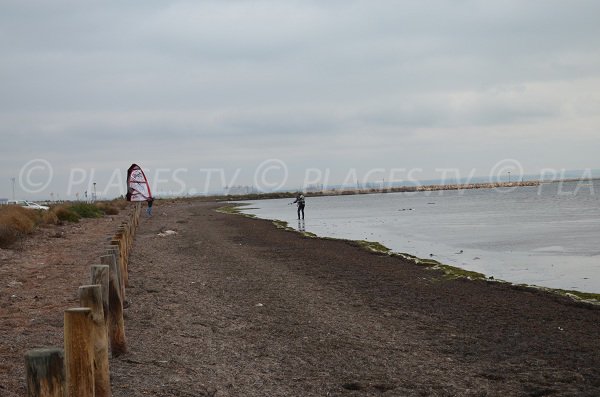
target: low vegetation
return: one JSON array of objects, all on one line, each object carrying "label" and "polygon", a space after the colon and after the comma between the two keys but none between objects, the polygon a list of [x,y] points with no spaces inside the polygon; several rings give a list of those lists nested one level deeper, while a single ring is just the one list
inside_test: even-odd
[{"label": "low vegetation", "polygon": [[34,211],[16,206],[7,206],[0,208],[0,247],[5,248],[13,244],[24,236],[33,232],[38,224],[42,221],[41,216]]},{"label": "low vegetation", "polygon": [[69,206],[69,209],[75,213],[82,218],[100,218],[103,214],[99,207],[94,204],[84,203],[77,203]]},{"label": "low vegetation", "polygon": [[121,203],[105,202],[101,202],[96,204],[96,206],[100,211],[106,215],[116,215],[120,212],[119,211],[126,208],[128,204],[127,201],[123,201],[124,204],[125,202],[125,206],[122,206]]},{"label": "low vegetation", "polygon": [[77,203],[53,205],[48,211],[28,209],[13,205],[6,205],[0,206],[0,248],[8,248],[26,236],[34,232],[37,227],[43,225],[54,225],[66,222],[77,222],[82,218],[97,218],[107,215],[117,215],[119,211],[126,208],[129,203],[124,200],[114,200],[109,202],[87,203]]},{"label": "low vegetation", "polygon": [[64,222],[78,222],[81,218],[81,216],[67,206],[59,206],[52,209],[52,211],[56,213],[58,220]]}]

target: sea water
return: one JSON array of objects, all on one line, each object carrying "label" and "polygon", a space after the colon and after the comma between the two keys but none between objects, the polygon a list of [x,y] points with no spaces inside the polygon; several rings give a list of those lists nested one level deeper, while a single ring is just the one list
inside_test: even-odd
[{"label": "sea water", "polygon": [[293,200],[283,199],[253,201],[244,211],[260,218],[287,221],[291,227],[323,236],[379,242],[396,252],[437,260],[442,263],[482,273],[496,279],[546,287],[600,293],[600,180],[575,182],[547,183],[532,187],[525,187],[426,192],[367,194],[319,197],[307,197],[306,202],[306,220],[300,223],[296,218],[296,207],[288,204]]}]

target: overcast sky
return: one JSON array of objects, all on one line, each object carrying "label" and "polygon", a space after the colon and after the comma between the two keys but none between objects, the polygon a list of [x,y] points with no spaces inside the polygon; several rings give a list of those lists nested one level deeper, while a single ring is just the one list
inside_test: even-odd
[{"label": "overcast sky", "polygon": [[[372,169],[422,169],[412,176],[424,179],[440,177],[440,169],[457,168],[463,174],[487,175],[502,159],[516,159],[528,174],[547,168],[570,169],[600,168],[600,4],[597,0],[411,1],[368,0],[292,1],[158,1],[0,0],[0,197],[12,197],[10,177],[17,177],[17,196],[47,196],[51,192],[66,198],[96,181],[101,192],[134,162],[149,170],[149,176],[168,179],[163,189],[203,190],[208,169],[223,169],[226,184],[252,184],[256,169],[267,160],[282,160],[288,171],[287,187],[301,185],[308,168],[330,169],[329,183],[343,183],[351,169],[356,169],[358,180]],[[52,166],[52,178],[45,187],[40,163]],[[86,180],[79,186],[68,186],[68,180]],[[20,190],[19,181],[32,184],[27,191]],[[407,178],[399,171],[396,179]]]}]

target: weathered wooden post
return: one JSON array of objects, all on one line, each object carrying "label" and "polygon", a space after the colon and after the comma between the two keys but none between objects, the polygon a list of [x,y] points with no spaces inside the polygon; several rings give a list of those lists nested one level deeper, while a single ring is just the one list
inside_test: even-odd
[{"label": "weathered wooden post", "polygon": [[115,237],[121,241],[121,243],[123,250],[124,254],[124,258],[128,258],[128,251],[129,249],[126,238],[125,233],[124,225],[122,224],[117,227],[117,230],[115,234]]},{"label": "weathered wooden post", "polygon": [[[115,237],[119,241],[119,245],[122,252],[123,266],[127,275],[128,275],[128,266],[129,250],[128,245],[125,234],[124,228],[121,225],[117,230]],[[125,285],[128,286],[128,278],[127,276]]]},{"label": "weathered wooden post", "polygon": [[27,386],[27,397],[66,397],[66,392],[64,358],[64,353],[62,349],[56,348],[43,348],[28,351],[25,356],[26,364]]},{"label": "weathered wooden post", "polygon": [[[107,247],[107,255],[113,256],[116,263],[116,266],[114,270],[116,278],[117,278],[122,300],[124,301],[126,294],[120,263],[119,254],[119,250],[117,245],[111,245]],[[108,258],[101,259],[105,262],[100,262],[103,264],[109,265],[109,274],[113,271],[110,267],[112,260]]]},{"label": "weathered wooden post", "polygon": [[121,240],[116,237],[111,240],[111,245],[118,247],[118,259],[120,271],[121,279],[124,288],[128,286],[128,277],[125,265],[124,252],[123,245],[121,242]]},{"label": "weathered wooden post", "polygon": [[115,255],[105,255],[100,258],[102,263],[109,265],[109,311],[108,332],[112,356],[116,357],[127,352],[126,344],[123,313],[123,304],[121,292],[120,282],[118,278],[118,267]]},{"label": "weathered wooden post", "polygon": [[132,245],[131,221],[127,221],[129,222],[124,222],[120,225],[119,229],[122,229],[124,234],[128,251],[129,253]]},{"label": "weathered wooden post", "polygon": [[136,228],[139,223],[139,220],[141,212],[141,207],[140,203],[136,203],[134,210],[132,214],[132,217],[134,221]]},{"label": "weathered wooden post", "polygon": [[107,329],[106,324],[104,319],[102,289],[101,285],[87,285],[79,287],[79,293],[80,305],[91,309],[91,315],[93,326],[94,356],[94,373],[95,397],[111,397],[108,350]]},{"label": "weathered wooden post", "polygon": [[134,231],[133,221],[131,221],[127,223],[126,222],[125,227],[127,239],[128,241],[129,251],[130,253],[133,247],[133,243]]},{"label": "weathered wooden post", "polygon": [[93,328],[91,308],[73,308],[64,311],[64,347],[67,393],[67,397],[94,397],[94,379]]},{"label": "weathered wooden post", "polygon": [[132,229],[132,235],[135,234],[135,229],[136,231],[138,223],[137,220],[137,214],[135,211],[132,214],[129,224],[131,225]]},{"label": "weathered wooden post", "polygon": [[109,301],[109,265],[91,265],[91,273],[90,284],[97,284],[101,285],[102,289],[102,297],[103,305],[104,319],[106,324],[108,323]]},{"label": "weathered wooden post", "polygon": [[118,229],[117,234],[121,240],[124,247],[125,268],[128,270],[129,257],[131,249],[131,247],[128,235],[127,229],[127,225],[125,224],[126,225],[121,225]]}]

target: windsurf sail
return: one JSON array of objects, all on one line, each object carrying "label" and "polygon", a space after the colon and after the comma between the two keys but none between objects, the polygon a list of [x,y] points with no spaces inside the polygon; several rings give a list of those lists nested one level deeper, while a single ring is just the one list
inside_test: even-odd
[{"label": "windsurf sail", "polygon": [[136,164],[132,164],[127,171],[127,193],[126,195],[127,201],[137,202],[140,201],[146,201],[152,198],[151,190],[146,177],[142,169]]}]

